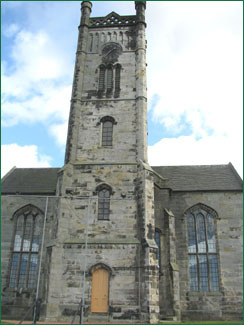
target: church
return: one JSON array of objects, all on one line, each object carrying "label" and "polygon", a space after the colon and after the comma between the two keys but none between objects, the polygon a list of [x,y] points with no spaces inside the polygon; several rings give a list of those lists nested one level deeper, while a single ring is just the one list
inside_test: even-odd
[{"label": "church", "polygon": [[242,254],[242,180],[232,165],[172,166],[149,166],[147,155],[147,108],[145,16],[146,1],[135,1],[136,15],[121,16],[113,11],[104,17],[91,17],[92,4],[89,0],[81,3],[81,15],[76,56],[64,167],[57,168],[13,168],[2,180],[2,319],[32,319],[34,313],[40,320],[50,322],[77,322],[78,318],[83,321],[156,323],[162,320],[174,321],[223,320],[231,321],[242,320],[242,275],[243,271]]}]

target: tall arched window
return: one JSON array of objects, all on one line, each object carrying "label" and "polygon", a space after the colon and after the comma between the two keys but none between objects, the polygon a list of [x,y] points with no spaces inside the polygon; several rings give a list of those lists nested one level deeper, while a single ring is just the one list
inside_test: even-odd
[{"label": "tall arched window", "polygon": [[28,205],[17,211],[14,216],[16,220],[16,226],[15,230],[11,265],[9,283],[9,287],[14,288],[33,288],[35,287],[37,271],[39,248],[40,244],[40,238],[42,231],[42,212],[37,208],[31,205]]},{"label": "tall arched window", "polygon": [[112,146],[113,124],[111,121],[106,121],[103,123],[102,134],[102,146]]},{"label": "tall arched window", "polygon": [[189,262],[190,288],[191,291],[218,291],[219,289],[218,260],[216,246],[216,235],[214,211],[210,211],[210,209],[202,205],[198,205],[189,210],[188,209],[187,218],[188,246]]},{"label": "tall arched window", "polygon": [[111,147],[113,144],[113,125],[116,124],[115,120],[111,117],[110,116],[106,116],[101,119],[100,123],[102,123],[102,141],[101,141],[102,146],[107,147]]},{"label": "tall arched window", "polygon": [[98,202],[98,220],[109,220],[110,210],[110,199],[112,191],[110,187],[104,183],[97,188]]}]

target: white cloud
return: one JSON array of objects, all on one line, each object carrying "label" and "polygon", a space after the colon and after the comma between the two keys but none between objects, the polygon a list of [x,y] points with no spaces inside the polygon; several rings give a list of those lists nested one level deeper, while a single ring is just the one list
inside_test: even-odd
[{"label": "white cloud", "polygon": [[[52,124],[63,123],[67,123],[70,103],[71,89],[71,78],[73,67],[69,70],[69,62],[66,62],[64,55],[58,51],[53,41],[45,31],[39,31],[35,34],[21,29],[16,35],[11,55],[13,61],[11,70],[7,62],[2,62],[2,126],[8,127],[16,125],[20,123],[27,124],[37,122],[44,123],[48,128],[52,128]],[[56,132],[51,134],[56,138]]]},{"label": "white cloud", "polygon": [[149,161],[150,165],[154,166],[187,165],[200,165],[225,164],[232,163],[242,178],[243,172],[243,159],[241,150],[243,146],[242,137],[233,147],[233,140],[225,136],[207,136],[198,140],[193,136],[181,136],[177,138],[165,138],[158,142],[153,146],[149,146],[148,151]]},{"label": "white cloud", "polygon": [[37,95],[22,101],[11,101],[7,99],[3,99],[2,112],[2,126],[11,126],[15,125],[19,123],[27,123],[42,122],[49,125],[58,121],[64,122],[63,121],[67,122],[68,118],[69,109],[71,92],[71,86],[65,87],[66,86],[55,87],[46,85],[39,88],[40,94]]},{"label": "white cloud", "polygon": [[55,137],[57,145],[61,147],[64,147],[66,143],[67,137],[68,125],[69,124],[65,122],[61,124],[55,124],[51,126],[49,130],[50,134],[51,134]]},{"label": "white cloud", "polygon": [[[233,127],[238,121],[242,120],[242,82],[243,72],[242,59],[243,55],[242,44],[242,38],[235,35],[228,29],[219,29],[212,23],[213,28],[210,33],[191,35],[195,33],[189,31],[184,34],[177,37],[182,38],[191,38],[187,46],[182,48],[178,51],[171,47],[170,40],[165,39],[166,44],[159,46],[157,52],[163,54],[166,63],[161,64],[161,59],[155,63],[150,56],[152,49],[149,52],[149,66],[151,61],[152,66],[151,71],[149,67],[149,97],[150,99],[155,93],[160,96],[160,100],[153,111],[154,119],[165,125],[166,128],[173,131],[178,125],[180,114],[184,113],[194,129],[199,132],[204,131],[200,122],[199,124],[199,114],[195,114],[196,111],[200,112],[205,121],[204,124],[218,132],[232,132]],[[164,51],[164,47],[168,47],[168,53]],[[191,27],[199,26],[194,23]],[[218,118],[221,116],[221,124]]]},{"label": "white cloud", "polygon": [[20,146],[16,144],[11,144],[7,145],[1,145],[1,178],[11,169],[15,166],[19,168],[42,167],[50,167],[51,157],[44,155],[38,154],[38,147],[34,145],[26,146]]},{"label": "white cloud", "polygon": [[[242,3],[234,2],[183,2],[149,2],[147,7],[148,23],[148,50],[147,54],[148,68],[148,100],[157,97],[157,102],[150,107],[154,122],[162,127],[164,132],[175,138],[164,138],[149,149],[149,160],[151,164],[161,165],[190,164],[218,164],[232,162],[242,175],[242,170],[243,104],[243,20]],[[180,132],[188,127],[192,135],[187,137],[182,137]],[[157,28],[161,33],[152,33],[157,20]],[[162,155],[157,157],[157,152],[162,152]]]}]

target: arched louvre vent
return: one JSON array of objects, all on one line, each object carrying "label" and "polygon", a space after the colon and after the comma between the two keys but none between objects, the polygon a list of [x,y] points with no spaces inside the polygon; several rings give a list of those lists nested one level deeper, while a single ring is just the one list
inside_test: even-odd
[{"label": "arched louvre vent", "polygon": [[113,96],[116,98],[118,98],[120,94],[120,90],[121,70],[121,65],[117,64],[114,66],[111,64],[107,65],[101,65],[99,68],[98,90],[98,97],[101,98],[105,95],[108,99],[109,98]]},{"label": "arched louvre vent", "polygon": [[121,66],[118,64],[117,63],[115,70],[115,97],[119,97],[120,89],[120,80]]},{"label": "arched louvre vent", "polygon": [[99,92],[103,92],[105,88],[105,66],[101,66],[100,68],[99,79],[99,83],[98,88]]},{"label": "arched louvre vent", "polygon": [[107,69],[107,92],[110,93],[112,92],[113,88],[113,70],[112,66],[109,66]]}]

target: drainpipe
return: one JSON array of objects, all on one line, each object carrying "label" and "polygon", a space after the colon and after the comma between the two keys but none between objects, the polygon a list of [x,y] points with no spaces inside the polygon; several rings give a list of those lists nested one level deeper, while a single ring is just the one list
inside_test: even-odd
[{"label": "drainpipe", "polygon": [[47,217],[48,203],[48,196],[46,199],[45,211],[43,227],[42,240],[40,255],[40,259],[39,266],[38,274],[37,287],[35,300],[33,316],[33,323],[36,324],[36,320],[37,304],[39,292],[40,280],[41,268],[43,252],[44,243],[45,235],[46,221]]}]

